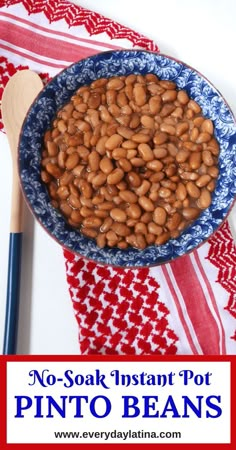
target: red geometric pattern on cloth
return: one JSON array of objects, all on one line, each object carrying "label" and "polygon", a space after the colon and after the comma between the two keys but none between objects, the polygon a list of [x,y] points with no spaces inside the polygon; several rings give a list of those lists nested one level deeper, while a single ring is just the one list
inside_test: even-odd
[{"label": "red geometric pattern on cloth", "polygon": [[111,39],[129,39],[133,44],[133,46],[145,48],[147,50],[158,52],[159,50],[158,46],[153,41],[134,31],[95,12],[86,9],[63,0],[0,0],[0,7],[13,5],[15,4],[22,3],[29,14],[43,12],[49,21],[50,23],[64,19],[69,26],[70,27],[84,25],[90,36],[105,32]]},{"label": "red geometric pattern on cloth", "polygon": [[64,254],[66,261],[67,280],[69,285],[69,289],[80,332],[79,337],[80,346],[82,354],[91,354],[95,353],[106,354],[175,354],[177,350],[176,343],[178,339],[176,335],[169,325],[167,318],[169,312],[165,305],[158,299],[158,290],[159,286],[156,280],[150,276],[148,269],[122,269],[109,266],[101,266],[77,256],[64,249]]},{"label": "red geometric pattern on cloth", "polygon": [[[224,221],[224,223],[219,230],[217,230],[209,240],[210,246],[209,252],[207,258],[209,261],[219,269],[218,274],[217,282],[219,282],[229,294],[229,298],[228,303],[225,309],[230,312],[231,315],[236,318],[236,274],[235,253],[236,247],[232,237],[228,223]],[[236,331],[234,338],[236,341]]]},{"label": "red geometric pattern on cloth", "polygon": [[[7,57],[0,56],[0,101],[1,101],[4,88],[6,85],[10,77],[14,75],[17,71],[27,69],[29,69],[29,66],[25,65],[14,66],[14,64],[8,61]],[[48,80],[49,80],[49,74],[45,73],[38,74],[42,80],[45,85]],[[4,129],[3,128],[1,109],[0,110],[0,130]]]}]

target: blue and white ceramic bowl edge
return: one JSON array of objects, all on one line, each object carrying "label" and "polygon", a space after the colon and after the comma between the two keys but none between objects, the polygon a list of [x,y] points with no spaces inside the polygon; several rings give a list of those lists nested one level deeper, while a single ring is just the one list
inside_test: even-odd
[{"label": "blue and white ceramic bowl edge", "polygon": [[[227,103],[219,92],[207,79],[194,69],[182,62],[168,56],[140,50],[120,50],[101,53],[80,61],[68,67],[51,80],[41,92],[31,107],[23,125],[19,146],[19,168],[21,183],[26,200],[36,218],[52,237],[61,245],[71,251],[98,263],[126,267],[144,267],[167,263],[178,257],[190,252],[207,240],[226,218],[233,204],[236,194],[236,126],[233,114]],[[49,128],[57,110],[61,108],[81,85],[89,84],[97,78],[131,74],[129,73],[154,73],[161,78],[175,81],[178,88],[187,90],[189,96],[200,104],[204,115],[213,121],[215,130],[215,136],[220,145],[219,165],[220,173],[210,207],[204,211],[194,223],[190,226],[176,239],[169,240],[166,244],[159,246],[150,246],[143,250],[138,250],[131,247],[125,250],[114,248],[99,249],[94,240],[86,238],[77,230],[68,225],[63,217],[51,204],[47,190],[40,177],[40,166],[43,134]]]}]

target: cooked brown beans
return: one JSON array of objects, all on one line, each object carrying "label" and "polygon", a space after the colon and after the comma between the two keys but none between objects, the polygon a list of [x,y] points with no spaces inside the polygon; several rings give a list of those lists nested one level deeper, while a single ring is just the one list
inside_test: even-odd
[{"label": "cooked brown beans", "polygon": [[96,238],[96,237],[98,233],[95,229],[91,228],[81,227],[81,231],[83,235],[84,234],[87,237],[92,238]]},{"label": "cooked brown beans", "polygon": [[138,151],[144,161],[152,161],[154,159],[154,155],[152,150],[150,146],[148,144],[142,143],[138,145]]},{"label": "cooked brown beans", "polygon": [[192,100],[191,99],[188,103],[188,108],[192,110],[193,112],[197,114],[201,112],[201,108],[196,101]]},{"label": "cooked brown beans", "polygon": [[176,160],[179,164],[183,163],[188,160],[188,159],[190,155],[189,151],[188,150],[180,149],[176,156]]},{"label": "cooked brown beans", "polygon": [[163,102],[173,102],[177,97],[177,93],[176,89],[169,89],[169,90],[167,89],[162,95],[161,97]]},{"label": "cooked brown beans", "polygon": [[108,175],[107,179],[107,183],[112,185],[115,184],[119,183],[122,179],[124,175],[124,171],[122,169],[116,168]]},{"label": "cooked brown beans", "polygon": [[85,227],[97,228],[101,226],[102,222],[103,221],[99,218],[94,216],[89,216],[89,217],[84,218],[82,223],[84,227]]},{"label": "cooked brown beans", "polygon": [[121,158],[125,158],[127,153],[126,149],[119,147],[117,148],[115,148],[112,152],[112,158],[116,160],[119,160]]},{"label": "cooked brown beans", "polygon": [[166,223],[166,226],[169,231],[173,231],[177,229],[182,219],[182,215],[178,212],[176,212],[171,216],[169,217]]},{"label": "cooked brown beans", "polygon": [[206,175],[201,175],[198,179],[197,181],[196,179],[196,185],[200,188],[205,186],[210,182],[211,178],[212,177],[208,174],[204,174]]},{"label": "cooked brown beans", "polygon": [[190,168],[194,170],[199,168],[201,165],[202,159],[203,157],[201,152],[192,152],[189,158],[189,162]]},{"label": "cooked brown beans", "polygon": [[89,154],[88,158],[88,162],[91,170],[93,171],[97,171],[99,168],[100,159],[100,155],[94,150]]},{"label": "cooked brown beans", "polygon": [[191,196],[189,197],[195,198],[196,198],[196,199],[200,197],[201,192],[200,190],[193,181],[189,181],[188,183],[187,181],[186,187],[187,193]]},{"label": "cooked brown beans", "polygon": [[168,140],[168,135],[166,133],[162,132],[157,132],[154,136],[153,140],[154,144],[159,145],[161,145],[167,142]]},{"label": "cooked brown beans", "polygon": [[74,152],[75,153],[70,154],[67,159],[65,163],[65,167],[69,170],[71,170],[77,166],[79,162],[80,158],[78,153]]},{"label": "cooked brown beans", "polygon": [[155,158],[160,159],[161,159],[167,156],[168,154],[168,150],[166,148],[162,147],[157,147],[159,148],[154,148],[153,153],[155,157]]},{"label": "cooked brown beans", "polygon": [[219,171],[218,166],[217,168],[214,164],[214,166],[209,167],[207,171],[208,174],[213,178],[217,178],[219,173]]},{"label": "cooked brown beans", "polygon": [[151,171],[157,172],[161,171],[163,168],[163,162],[162,162],[158,160],[155,160],[147,162],[147,165],[146,163],[147,168],[153,170]]},{"label": "cooked brown beans", "polygon": [[189,128],[189,123],[185,121],[183,122],[179,122],[176,126],[175,132],[176,136],[180,136],[186,132]]},{"label": "cooked brown beans", "polygon": [[125,212],[122,209],[118,208],[114,208],[110,210],[110,215],[113,220],[117,222],[122,222],[122,223],[126,221],[127,216]]},{"label": "cooked brown beans", "polygon": [[61,211],[66,217],[70,217],[73,210],[68,203],[64,200],[60,202],[60,206],[59,207]]},{"label": "cooked brown beans", "polygon": [[145,134],[141,132],[139,133],[137,133],[132,136],[132,141],[136,142],[140,144],[141,143],[146,143],[150,141],[150,136],[149,134]]},{"label": "cooked brown beans", "polygon": [[143,180],[141,184],[135,191],[138,196],[144,195],[149,191],[151,187],[151,183],[147,180]]},{"label": "cooked brown beans", "polygon": [[[68,195],[70,196],[66,195],[68,196],[63,198],[65,199],[68,198],[68,202],[70,205],[71,206],[76,209],[78,209],[82,206],[80,198],[72,194]],[[59,196],[60,196],[58,192],[57,190],[58,197]],[[61,188],[63,187],[59,188],[59,189],[63,189]],[[63,188],[65,188],[64,186]]]},{"label": "cooked brown beans", "polygon": [[154,209],[154,205],[153,203],[148,197],[144,196],[140,196],[138,201],[140,205],[143,209],[145,211],[153,211]]},{"label": "cooked brown beans", "polygon": [[170,236],[170,232],[168,231],[164,232],[162,234],[158,236],[155,242],[158,245],[162,245],[164,244],[169,240]]},{"label": "cooked brown beans", "polygon": [[132,218],[135,219],[141,218],[140,217],[142,213],[142,210],[140,206],[137,204],[131,204],[126,210],[127,215]]},{"label": "cooked brown beans", "polygon": [[130,230],[128,226],[122,223],[114,222],[111,227],[114,232],[119,236],[124,237],[129,235],[130,234]]},{"label": "cooked brown beans", "polygon": [[201,132],[196,140],[196,143],[199,144],[206,143],[210,141],[211,137],[211,135],[210,134],[206,132],[202,132],[202,134]]},{"label": "cooked brown beans", "polygon": [[114,168],[111,159],[106,156],[104,156],[101,160],[99,164],[99,166],[102,172],[105,172],[103,173],[107,174],[111,173]]},{"label": "cooked brown beans", "polygon": [[209,192],[213,192],[215,190],[216,182],[213,178],[207,185],[207,190],[208,188]]},{"label": "cooked brown beans", "polygon": [[150,113],[154,115],[159,113],[162,107],[162,101],[160,96],[154,96],[150,98],[148,103],[149,107]]},{"label": "cooked brown beans", "polygon": [[187,207],[183,209],[182,213],[184,218],[188,220],[192,220],[196,218],[197,218],[200,213],[199,208],[193,207]]},{"label": "cooked brown beans", "polygon": [[62,174],[62,170],[58,166],[54,164],[49,162],[50,163],[46,164],[46,171],[55,178],[59,178]]},{"label": "cooked brown beans", "polygon": [[123,140],[122,136],[121,136],[118,134],[114,134],[106,140],[105,144],[105,148],[110,150],[114,150],[112,149],[119,147]]},{"label": "cooked brown beans", "polygon": [[114,77],[110,79],[107,84],[107,89],[112,89],[117,90],[121,89],[124,85],[124,83],[121,79],[117,77]]},{"label": "cooked brown beans", "polygon": [[102,172],[98,172],[98,174],[93,177],[92,182],[93,186],[96,187],[102,186],[105,182],[107,178],[106,176],[107,175]]},{"label": "cooked brown beans", "polygon": [[201,131],[204,132],[209,133],[207,134],[213,135],[214,129],[212,121],[208,119],[207,119],[203,121],[201,125]]},{"label": "cooked brown beans", "polygon": [[134,85],[133,93],[134,99],[134,100],[137,106],[141,106],[145,104],[146,102],[146,92],[145,87],[141,84],[138,83]]},{"label": "cooked brown beans", "polygon": [[153,214],[153,219],[156,224],[161,225],[165,225],[167,216],[167,214],[164,208],[160,207],[156,207]]},{"label": "cooked brown beans", "polygon": [[66,199],[68,198],[70,194],[69,190],[67,186],[62,186],[57,189],[57,194],[60,199]]},{"label": "cooked brown beans", "polygon": [[185,92],[187,91],[181,90],[180,90],[177,95],[177,99],[179,102],[180,103],[184,105],[185,105],[189,102],[189,98],[187,93]]},{"label": "cooked brown beans", "polygon": [[205,188],[203,188],[199,197],[197,201],[197,206],[201,209],[205,209],[209,207],[211,203],[211,193]]},{"label": "cooked brown beans", "polygon": [[133,170],[127,174],[126,178],[129,183],[132,189],[133,188],[140,186],[142,181],[141,176],[140,174]]},{"label": "cooked brown beans", "polygon": [[200,105],[188,96],[185,90],[177,90],[175,82],[168,80],[159,80],[155,74],[139,75],[132,74],[127,76],[115,76],[109,79],[103,78],[93,81],[90,86],[81,86],[70,100],[57,114],[50,129],[45,133],[41,165],[41,179],[47,185],[53,206],[59,209],[71,226],[79,229],[85,236],[96,240],[98,247],[103,248],[107,246],[125,249],[130,245],[141,250],[150,245],[162,245],[170,239],[175,238],[211,204],[211,199],[219,172],[218,167],[219,144],[214,136],[214,126],[212,121],[202,116]]},{"label": "cooked brown beans", "polygon": [[209,150],[203,150],[202,154],[202,158],[205,165],[210,167],[214,165],[214,158],[212,154]]},{"label": "cooked brown beans", "polygon": [[125,172],[130,172],[132,170],[132,166],[131,162],[127,159],[126,158],[123,158],[119,159],[119,167]]},{"label": "cooked brown beans", "polygon": [[129,190],[121,190],[119,194],[119,195],[123,201],[124,201],[131,204],[136,203],[138,199],[138,196],[133,191]]},{"label": "cooked brown beans", "polygon": [[160,128],[161,132],[162,132],[166,133],[170,135],[174,135],[176,134],[176,130],[175,126],[168,124],[163,122],[160,126]]},{"label": "cooked brown beans", "polygon": [[51,156],[55,156],[57,155],[59,150],[58,147],[54,141],[52,141],[48,140],[46,146],[47,144],[48,155]]}]

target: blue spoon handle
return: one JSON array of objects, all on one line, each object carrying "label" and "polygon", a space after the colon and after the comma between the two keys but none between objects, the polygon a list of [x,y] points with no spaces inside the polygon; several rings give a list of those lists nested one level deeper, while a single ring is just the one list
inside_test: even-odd
[{"label": "blue spoon handle", "polygon": [[10,233],[9,248],[8,273],[7,292],[6,307],[5,326],[4,335],[3,354],[7,355],[16,354],[19,309],[20,285],[20,273],[21,259],[22,237],[23,233],[19,232],[20,233]]}]

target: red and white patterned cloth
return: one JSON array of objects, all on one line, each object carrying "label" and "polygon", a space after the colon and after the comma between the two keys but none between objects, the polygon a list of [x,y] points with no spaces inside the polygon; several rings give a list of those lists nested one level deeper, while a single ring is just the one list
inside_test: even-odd
[{"label": "red and white patterned cloth", "polygon": [[[141,269],[124,269],[98,265],[64,250],[65,263],[68,285],[75,314],[78,324],[78,343],[82,354],[202,354],[207,355],[236,354],[236,256],[235,247],[227,221],[209,241],[190,254],[168,264],[156,267]],[[45,82],[65,67],[73,62],[98,52],[110,49],[137,47],[159,52],[157,44],[132,30],[97,14],[63,0],[0,0],[0,97],[7,81],[16,71],[28,67],[40,74]],[[4,127],[0,121],[0,129]]]}]

